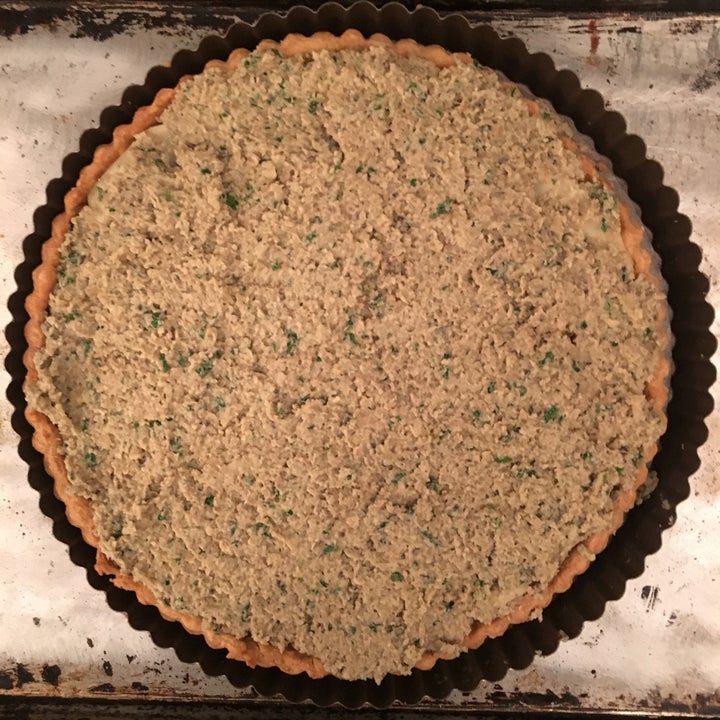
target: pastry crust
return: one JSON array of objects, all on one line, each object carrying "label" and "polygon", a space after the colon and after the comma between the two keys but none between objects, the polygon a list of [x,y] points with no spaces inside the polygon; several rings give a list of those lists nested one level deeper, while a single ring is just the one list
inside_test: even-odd
[{"label": "pastry crust", "polygon": [[[42,246],[42,261],[33,274],[33,291],[25,301],[29,319],[24,332],[29,346],[24,357],[27,374],[26,383],[33,383],[39,378],[34,356],[46,343],[42,328],[52,290],[56,284],[60,250],[73,219],[87,202],[88,194],[102,175],[132,143],[138,134],[158,123],[160,116],[172,101],[176,92],[175,88],[160,90],[151,105],[138,109],[130,124],[116,127],[112,142],[97,149],[91,164],[83,169],[76,185],[65,197],[64,211],[53,220],[51,238]],[[554,595],[568,589],[576,576],[584,572],[596,554],[603,550],[636,500],[636,491],[647,479],[647,466],[658,446],[654,442],[645,448],[644,456],[635,477],[634,488],[618,495],[609,527],[604,531],[595,533],[571,551],[556,576],[543,592],[525,596],[508,615],[487,623],[475,623],[462,643],[469,649],[477,648],[485,639],[502,635],[510,625],[525,622],[547,606]],[[272,646],[203,629],[201,618],[164,606],[146,586],[121,572],[99,549],[95,567],[99,573],[109,575],[117,587],[135,592],[140,603],[157,606],[165,620],[179,621],[188,632],[203,635],[210,647],[228,650],[228,657],[241,660],[250,666],[277,667],[289,674],[305,672],[314,679],[327,675],[321,660],[288,648],[282,651]],[[308,37],[291,33],[280,43],[262,41],[257,48],[265,51],[274,48],[286,57],[321,50],[359,49],[380,45],[392,47],[398,55],[423,57],[441,67],[472,61],[468,54],[450,53],[438,46],[422,46],[410,39],[394,42],[378,33],[366,39],[358,31],[350,30],[338,37],[324,31]],[[29,406],[25,415],[34,429],[33,446],[44,455],[45,468],[54,479],[54,493],[65,503],[68,520],[80,529],[86,542],[97,548],[99,544],[89,501],[72,493],[61,449],[61,438],[58,430],[47,416]],[[622,240],[633,261],[635,274],[646,276],[658,285],[662,282],[653,272],[651,255],[643,246],[644,228],[632,218],[629,207],[621,203],[620,210]],[[663,355],[645,389],[646,398],[659,411],[663,411],[668,401],[669,359]],[[581,155],[587,179],[605,184],[609,169],[591,158],[571,139],[565,143]],[[232,69],[250,53],[239,48],[224,62],[212,59],[205,68]],[[656,320],[662,348],[669,348],[669,339],[664,311]],[[423,670],[431,668],[442,655],[427,651],[415,666]],[[539,101],[527,99],[531,115],[540,109]]]}]

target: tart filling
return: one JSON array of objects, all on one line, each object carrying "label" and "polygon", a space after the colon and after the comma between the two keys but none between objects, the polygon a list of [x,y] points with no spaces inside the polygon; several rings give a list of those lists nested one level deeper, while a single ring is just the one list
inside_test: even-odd
[{"label": "tart filling", "polygon": [[439,50],[350,34],[270,43],[185,81],[144,117],[86,177],[52,239],[31,297],[27,394],[37,442],[86,536],[99,550],[99,566],[172,618],[248,662],[354,679],[408,672],[476,645],[542,607],[601,549],[631,503],[664,428],[665,302],[624,204],[577,145],[569,125],[490,71]]}]

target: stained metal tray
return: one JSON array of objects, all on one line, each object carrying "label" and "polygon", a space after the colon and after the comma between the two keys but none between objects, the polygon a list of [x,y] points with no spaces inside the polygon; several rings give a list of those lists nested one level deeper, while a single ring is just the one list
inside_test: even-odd
[{"label": "stained metal tray", "polygon": [[[720,713],[720,629],[711,585],[720,574],[718,561],[695,545],[699,533],[709,549],[720,537],[711,502],[719,497],[717,418],[710,417],[711,441],[703,447],[703,466],[692,482],[695,494],[680,506],[681,521],[663,537],[665,546],[640,580],[630,584],[624,600],[609,605],[604,617],[549,658],[535,661],[530,671],[511,673],[497,685],[485,684],[470,693],[453,692],[446,700],[422,702],[417,710],[508,712],[559,710],[581,712],[622,711]],[[96,122],[98,109],[118,102],[122,89],[181,47],[194,47],[205,34],[223,31],[238,15],[250,19],[257,10],[241,4],[229,9],[203,2],[166,10],[157,3],[66,4],[63,11],[36,2],[26,24],[16,10],[0,8],[0,26],[9,32],[1,53],[0,96],[8,106],[0,129],[0,209],[6,222],[1,265],[6,286],[12,288],[11,271],[21,258],[21,238],[29,233],[32,210],[43,203],[39,188],[57,172],[61,158],[75,149],[80,131]],[[48,524],[34,506],[38,496],[27,486],[26,470],[15,454],[13,433],[4,426],[0,471],[9,479],[0,488],[0,541],[13,551],[0,584],[0,622],[7,630],[0,644],[0,698],[50,696],[97,698],[216,700],[248,707],[271,702],[179,662],[174,654],[160,650],[104,605],[104,595],[92,592],[80,570],[69,563],[62,545],[52,540]],[[716,280],[718,257],[710,238],[710,218],[718,171],[708,163],[705,182],[694,173],[694,164],[703,162],[705,153],[720,150],[720,133],[710,125],[720,108],[720,60],[713,45],[720,21],[712,16],[577,16],[465,12],[465,16],[491,23],[502,34],[513,34],[524,40],[532,51],[545,50],[605,95],[663,163],[695,223],[694,239],[705,251],[704,271]],[[43,510],[52,516],[58,509],[47,499]],[[677,645],[682,663],[670,662]],[[717,286],[712,285],[711,299],[717,307]],[[77,87],[79,69],[85,81]],[[48,219],[36,217],[36,228]]]}]

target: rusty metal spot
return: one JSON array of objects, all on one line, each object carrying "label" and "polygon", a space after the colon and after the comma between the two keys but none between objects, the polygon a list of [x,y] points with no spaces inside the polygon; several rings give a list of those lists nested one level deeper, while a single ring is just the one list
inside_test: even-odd
[{"label": "rusty metal spot", "polygon": [[720,81],[720,60],[716,60],[713,65],[697,76],[691,84],[691,89],[696,92],[704,92]]},{"label": "rusty metal spot", "polygon": [[679,21],[671,24],[669,31],[672,35],[685,34],[697,34],[702,28],[702,22],[698,19],[694,19],[684,22]]},{"label": "rusty metal spot", "polygon": [[590,41],[590,54],[593,55],[597,54],[597,52],[599,45],[599,35],[597,29],[597,21],[593,18],[588,24],[588,32],[591,36]]},{"label": "rusty metal spot", "polygon": [[116,688],[110,683],[103,683],[90,688],[90,692],[105,693],[114,693]]},{"label": "rusty metal spot", "polygon": [[132,9],[115,12],[102,8],[74,7],[70,4],[45,4],[23,9],[0,9],[0,36],[10,38],[16,35],[24,35],[42,26],[54,32],[61,23],[71,23],[74,28],[69,36],[73,38],[90,38],[97,41],[103,41],[121,34],[130,34],[134,31],[156,29],[161,32],[182,27],[190,16],[193,28],[204,27],[216,32],[219,27],[229,27],[235,17],[249,15],[247,19],[254,20],[259,13],[257,7],[242,13],[229,11],[224,14],[209,12],[198,12],[178,11],[169,6],[160,13],[149,3],[137,2]]},{"label": "rusty metal spot", "polygon": [[61,674],[61,668],[57,665],[44,665],[41,672],[41,676],[43,681],[55,687],[58,687],[59,677]]},{"label": "rusty metal spot", "polygon": [[487,696],[494,703],[501,705],[515,705],[519,704],[526,707],[539,708],[549,708],[560,705],[564,705],[568,707],[581,707],[581,701],[574,695],[567,690],[561,694],[558,694],[549,689],[545,693],[516,691],[508,693],[502,690],[491,693]]},{"label": "rusty metal spot", "polygon": [[18,688],[22,688],[25,684],[30,683],[36,682],[35,678],[29,670],[22,664],[18,663],[16,666],[16,674],[17,680],[16,684]]}]

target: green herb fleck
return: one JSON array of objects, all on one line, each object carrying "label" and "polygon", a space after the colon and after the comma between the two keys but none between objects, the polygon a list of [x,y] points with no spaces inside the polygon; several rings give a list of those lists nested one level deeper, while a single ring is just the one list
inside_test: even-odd
[{"label": "green herb fleck", "polygon": [[86,452],[84,455],[84,459],[88,468],[92,469],[96,468],[97,464],[97,455],[93,452]]},{"label": "green herb fleck", "polygon": [[293,353],[297,346],[299,341],[298,335],[292,330],[287,328],[283,329],[284,334],[287,339],[285,351],[285,355],[289,355]]},{"label": "green herb fleck", "polygon": [[71,250],[66,254],[65,260],[69,263],[73,265],[80,265],[85,259],[75,250]]},{"label": "green herb fleck", "polygon": [[359,346],[360,344],[351,328],[354,326],[354,319],[351,315],[347,321],[344,333],[344,340],[348,340],[354,345]]},{"label": "green herb fleck", "polygon": [[209,168],[205,167],[200,169],[201,174],[206,175],[211,174],[211,170]]},{"label": "green herb fleck", "polygon": [[509,456],[506,455],[502,456],[494,456],[494,462],[504,464],[513,462],[512,461],[512,460]]},{"label": "green herb fleck", "polygon": [[179,438],[175,437],[171,438],[169,442],[171,451],[180,457],[182,457],[184,453],[181,441]]},{"label": "green herb fleck", "polygon": [[319,100],[315,99],[313,99],[309,101],[308,108],[309,113],[314,115],[317,111],[319,104]]},{"label": "green herb fleck", "polygon": [[439,477],[431,474],[426,482],[426,487],[434,492],[439,493]]},{"label": "green herb fleck", "polygon": [[76,279],[75,274],[69,274],[61,267],[57,269],[58,280],[58,284],[62,287],[66,287],[75,283]]},{"label": "green herb fleck", "polygon": [[441,202],[431,214],[430,217],[434,219],[442,215],[448,214],[450,212],[452,205],[454,201],[450,198],[446,198],[443,202]]},{"label": "green herb fleck", "polygon": [[406,472],[402,471],[396,473],[395,474],[391,482],[393,485],[397,485],[401,479],[403,479],[407,474]]},{"label": "green herb fleck", "polygon": [[338,545],[336,544],[328,544],[324,546],[323,550],[323,554],[326,555],[330,554],[338,550]]},{"label": "green herb fleck", "polygon": [[248,622],[251,616],[251,604],[247,603],[242,607],[240,618],[241,622]]},{"label": "green herb fleck", "polygon": [[114,539],[118,539],[122,536],[123,532],[124,524],[124,518],[122,514],[121,514],[114,517],[111,524],[111,535]]},{"label": "green herb fleck", "polygon": [[195,371],[201,378],[205,378],[213,369],[214,361],[218,356],[217,352],[209,358],[203,361],[195,370]]},{"label": "green herb fleck", "polygon": [[221,201],[225,203],[231,210],[236,210],[239,204],[239,202],[236,196],[229,192],[223,192],[220,197]]},{"label": "green herb fleck", "polygon": [[205,506],[212,507],[214,506],[214,495],[210,495],[205,497],[204,502]]},{"label": "green herb fleck", "polygon": [[549,362],[554,360],[554,353],[550,351],[547,351],[541,360],[538,361],[538,365],[539,367],[543,367]]},{"label": "green herb fleck", "polygon": [[169,371],[171,367],[166,358],[166,357],[165,353],[160,353],[159,356],[160,359],[162,364],[162,368],[164,373],[169,372]]},{"label": "green herb fleck", "polygon": [[392,582],[402,582],[404,578],[401,572],[397,571],[396,571],[392,573],[390,577]]},{"label": "green herb fleck", "polygon": [[560,422],[563,418],[563,416],[559,414],[559,408],[555,405],[553,405],[545,411],[543,417],[545,423],[550,423],[548,422],[555,421]]}]

